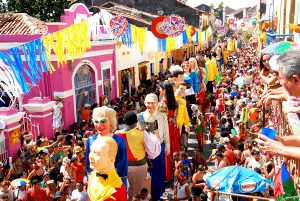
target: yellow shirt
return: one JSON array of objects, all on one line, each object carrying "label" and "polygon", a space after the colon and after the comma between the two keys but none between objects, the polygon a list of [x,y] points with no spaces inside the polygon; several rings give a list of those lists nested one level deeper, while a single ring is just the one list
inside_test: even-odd
[{"label": "yellow shirt", "polygon": [[178,105],[178,112],[176,121],[179,127],[181,128],[183,125],[183,124],[187,127],[188,127],[190,126],[190,122],[187,109],[186,105],[186,101],[179,96],[175,96],[176,101],[177,99]]},{"label": "yellow shirt", "polygon": [[211,60],[207,62],[207,81],[213,81],[215,80],[217,75],[218,75],[218,71],[217,67],[216,60]]},{"label": "yellow shirt", "polygon": [[88,180],[88,188],[87,192],[91,201],[104,201],[109,198],[114,199],[112,195],[116,192],[115,188],[121,188],[122,184],[123,184],[121,179],[118,175],[115,169],[114,169],[107,173],[108,177],[106,180],[104,178],[96,176],[96,172],[94,171],[89,175]]},{"label": "yellow shirt", "polygon": [[133,156],[136,160],[137,161],[142,159],[145,158],[146,154],[144,143],[144,131],[142,131],[136,128],[133,129],[126,132],[121,131],[117,131],[116,134],[121,137],[124,138],[123,135],[125,135],[127,144],[128,144],[129,150],[127,150],[128,154],[128,160],[130,161],[134,161],[131,156],[130,158],[129,152],[131,152]]}]

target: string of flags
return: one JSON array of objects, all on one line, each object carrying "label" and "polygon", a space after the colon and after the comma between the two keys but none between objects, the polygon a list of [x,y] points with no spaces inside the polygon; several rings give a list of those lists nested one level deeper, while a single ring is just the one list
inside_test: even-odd
[{"label": "string of flags", "polygon": [[139,27],[129,23],[125,17],[121,16],[113,16],[105,10],[101,8],[100,12],[80,22],[53,33],[48,34],[39,39],[31,41],[16,47],[0,52],[0,72],[1,80],[0,85],[6,94],[13,100],[30,91],[29,85],[37,86],[42,77],[43,73],[51,73],[56,71],[51,61],[51,54],[55,53],[59,68],[65,66],[67,60],[73,60],[82,56],[84,52],[91,48],[91,41],[96,41],[114,38],[116,41],[133,48],[133,44],[137,44],[137,48],[142,52],[159,51],[171,51],[179,48],[183,45],[192,41],[200,43],[208,39],[212,32],[210,27],[204,31],[196,30],[195,28],[187,27],[183,18],[177,15],[161,16],[153,20],[151,31],[149,31],[145,28]]}]

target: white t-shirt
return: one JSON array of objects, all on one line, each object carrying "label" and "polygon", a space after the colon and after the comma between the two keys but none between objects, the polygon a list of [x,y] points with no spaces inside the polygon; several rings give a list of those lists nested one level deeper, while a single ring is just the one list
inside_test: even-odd
[{"label": "white t-shirt", "polygon": [[248,168],[249,168],[253,170],[257,167],[257,168],[262,169],[262,167],[263,167],[265,163],[264,159],[260,159],[259,161],[256,161],[255,158],[251,158],[248,164]]},{"label": "white t-shirt", "polygon": [[84,189],[82,192],[78,192],[78,189],[74,189],[76,190],[73,190],[71,196],[71,200],[82,201],[88,201],[88,195],[86,191]]}]

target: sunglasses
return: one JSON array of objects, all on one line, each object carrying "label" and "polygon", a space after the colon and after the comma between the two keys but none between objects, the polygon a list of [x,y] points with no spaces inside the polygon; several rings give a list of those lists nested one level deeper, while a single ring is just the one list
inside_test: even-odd
[{"label": "sunglasses", "polygon": [[103,124],[107,122],[107,119],[102,119],[100,120],[96,119],[95,118],[94,123],[103,123]]}]

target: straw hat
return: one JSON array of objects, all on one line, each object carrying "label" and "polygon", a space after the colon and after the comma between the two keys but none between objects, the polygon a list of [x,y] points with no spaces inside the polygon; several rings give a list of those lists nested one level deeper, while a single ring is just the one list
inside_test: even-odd
[{"label": "straw hat", "polygon": [[55,96],[54,99],[54,101],[57,101],[62,102],[63,100],[63,99],[57,96]]}]

